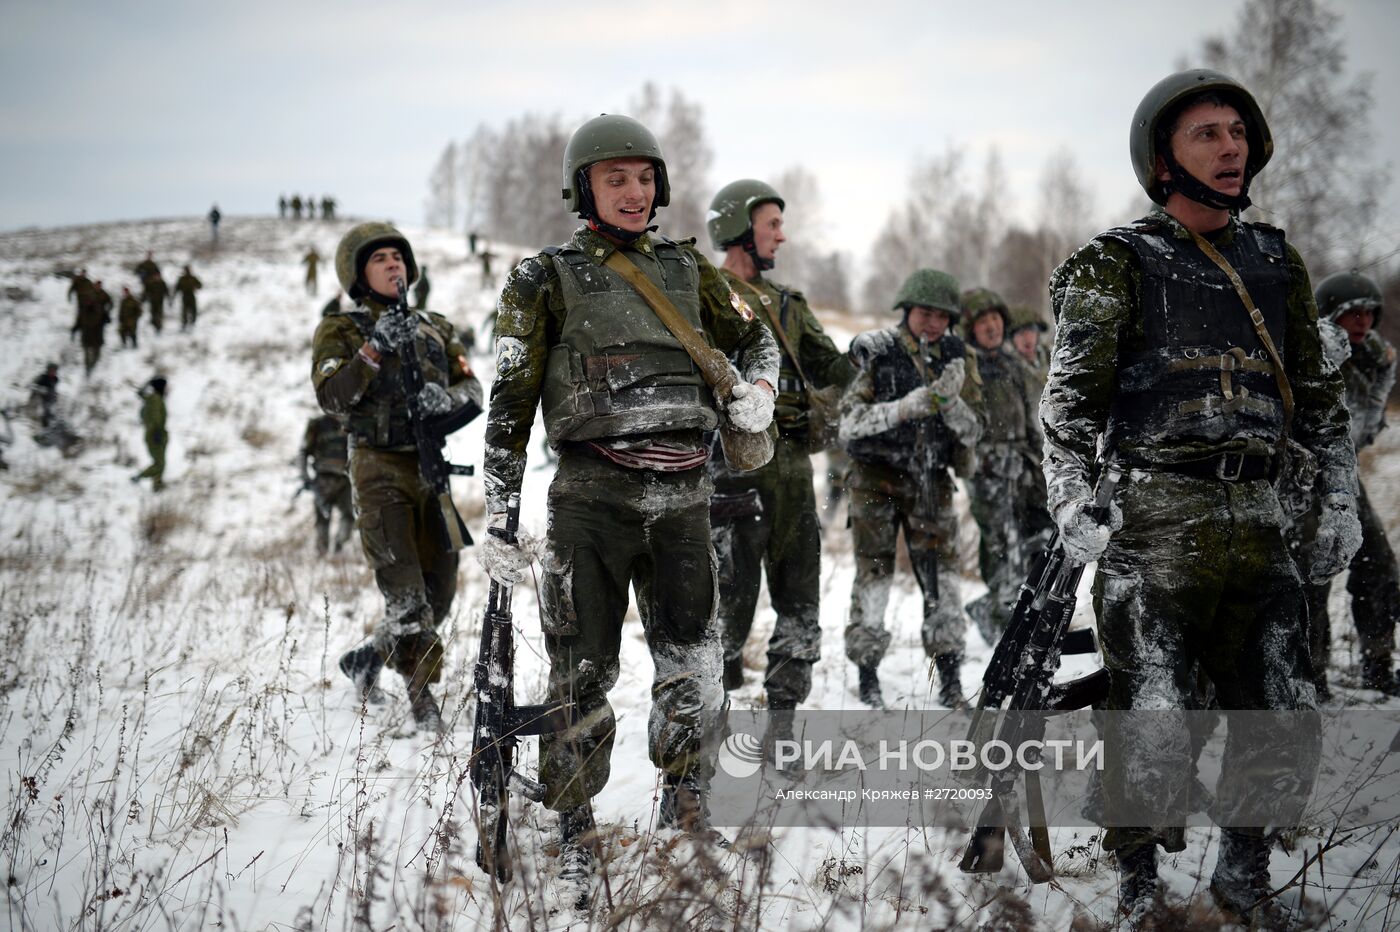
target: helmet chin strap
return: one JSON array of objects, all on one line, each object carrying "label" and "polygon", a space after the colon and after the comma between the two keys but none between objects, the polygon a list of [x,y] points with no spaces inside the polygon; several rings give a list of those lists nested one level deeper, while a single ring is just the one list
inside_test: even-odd
[{"label": "helmet chin strap", "polygon": [[[654,225],[649,225],[641,231],[632,231],[613,225],[599,218],[586,167],[578,172],[577,180],[580,196],[580,206],[577,215],[593,229],[621,242],[630,243],[634,242],[644,234],[659,229]],[[654,201],[647,219],[649,224],[656,214]]]},{"label": "helmet chin strap", "polygon": [[761,257],[757,252],[752,227],[738,239],[734,241],[733,245],[740,245],[751,261],[757,271],[762,272],[772,270],[775,266],[775,259]]},{"label": "helmet chin strap", "polygon": [[1164,193],[1176,192],[1191,200],[1213,209],[1227,210],[1236,215],[1253,204],[1248,196],[1248,191],[1251,179],[1246,166],[1242,166],[1241,171],[1243,180],[1240,193],[1236,195],[1226,195],[1210,187],[1192,175],[1178,163],[1173,154],[1168,150],[1161,154],[1171,175],[1171,181],[1163,186]]}]

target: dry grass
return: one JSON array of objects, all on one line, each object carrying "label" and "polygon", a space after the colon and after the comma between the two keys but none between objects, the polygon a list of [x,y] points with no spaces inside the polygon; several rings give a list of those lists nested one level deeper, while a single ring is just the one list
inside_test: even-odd
[{"label": "dry grass", "polygon": [[179,504],[167,498],[159,499],[142,510],[139,521],[141,539],[151,547],[162,547],[174,533],[192,525],[194,519]]}]

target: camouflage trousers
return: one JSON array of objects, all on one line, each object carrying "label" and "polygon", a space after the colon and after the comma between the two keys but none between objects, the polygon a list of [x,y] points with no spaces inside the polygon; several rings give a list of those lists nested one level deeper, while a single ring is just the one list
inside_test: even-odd
[{"label": "camouflage trousers", "polygon": [[1017,468],[979,471],[967,484],[972,515],[979,529],[979,571],[988,588],[987,594],[969,604],[967,612],[988,644],[995,644],[1006,626],[1031,562],[1048,541],[1054,527],[1047,510],[1043,475],[1027,467],[1017,459]]},{"label": "camouflage trousers", "polygon": [[145,434],[145,444],[153,462],[144,470],[137,474],[137,479],[148,478],[153,479],[153,486],[157,491],[163,488],[163,477],[168,439],[167,435],[162,431],[148,430]]},{"label": "camouflage trousers", "polygon": [[719,565],[719,615],[724,635],[724,651],[726,662],[739,657],[753,625],[761,574],[767,577],[770,598],[777,617],[767,648],[768,666],[765,684],[770,706],[785,707],[802,703],[810,694],[813,666],[820,658],[820,526],[817,518],[811,461],[804,441],[782,438],[776,442],[773,459],[761,469],[741,474],[728,474],[716,480],[716,493],[742,493],[756,489],[762,505],[761,515],[732,518],[715,524],[711,534]]},{"label": "camouflage trousers", "polygon": [[[1306,634],[1302,582],[1285,542],[1277,496],[1268,481],[1225,482],[1139,469],[1124,475],[1115,497],[1123,513],[1123,528],[1114,534],[1099,564],[1093,590],[1103,657],[1111,680],[1107,709],[1151,713],[1151,728],[1135,727],[1114,716],[1105,728],[1105,804],[1149,805],[1188,798],[1195,781],[1194,753],[1183,714],[1198,693],[1197,670],[1212,683],[1220,709],[1312,712],[1316,706]],[[1221,767],[1222,775],[1248,774],[1255,792],[1308,795],[1316,771],[1268,773],[1269,748],[1253,746],[1232,727]],[[1183,828],[1173,825],[1110,828],[1102,843],[1108,850],[1129,850],[1154,841],[1173,851],[1184,848]],[[1315,716],[1299,715],[1298,728],[1288,734],[1293,750],[1310,751],[1321,740]]]},{"label": "camouflage trousers", "polygon": [[934,474],[931,499],[934,505],[932,517],[918,515],[917,496],[912,480],[897,491],[884,491],[861,486],[858,463],[851,472],[849,513],[856,559],[856,571],[844,640],[847,659],[859,666],[876,666],[885,655],[891,636],[884,621],[896,563],[897,534],[903,529],[912,570],[923,594],[922,642],[928,657],[964,650],[966,619],[961,606],[956,546],[957,526],[953,506],[954,480],[946,469]]},{"label": "camouflage trousers", "polygon": [[458,553],[452,549],[436,497],[419,476],[417,453],[378,450],[361,445],[353,445],[348,466],[362,546],[385,602],[385,614],[374,630],[371,641],[386,665],[407,679],[411,696],[425,685],[440,681],[443,648],[436,629],[449,612],[457,587]]},{"label": "camouflage trousers", "polygon": [[193,300],[182,301],[181,314],[181,326],[182,330],[191,328],[195,324],[197,317],[197,303]]},{"label": "camouflage trousers", "polygon": [[125,326],[120,327],[118,332],[122,346],[126,346],[137,347],[137,331],[135,325],[129,327]]},{"label": "camouflage trousers", "polygon": [[[1363,543],[1350,564],[1346,588],[1351,597],[1351,610],[1363,659],[1390,664],[1397,621],[1400,617],[1400,568],[1383,524],[1370,502],[1365,487],[1361,485],[1357,502]],[[1331,582],[1308,587],[1312,653],[1318,676],[1322,676],[1330,657],[1330,619],[1327,612]]]},{"label": "camouflage trousers", "polygon": [[576,807],[599,793],[608,782],[616,725],[607,693],[616,684],[629,585],[635,592],[638,610],[654,666],[648,734],[650,761],[673,776],[690,774],[704,786],[713,774],[713,743],[718,717],[728,706],[722,683],[722,645],[716,613],[716,578],[708,515],[712,484],[702,468],[673,473],[626,469],[587,452],[564,449],[548,495],[549,527],[541,617],[550,664],[550,694],[572,705],[578,716],[569,730],[540,737],[540,777],[546,788],[545,804],[556,812]]},{"label": "camouflage trousers", "polygon": [[162,331],[164,312],[164,299],[152,299],[150,302],[150,319],[153,327],[158,334]]},{"label": "camouflage trousers", "polygon": [[337,553],[349,537],[355,523],[351,487],[349,477],[342,473],[318,472],[313,481],[317,547],[318,553],[325,555],[330,548],[330,528],[333,514],[338,511],[340,515],[334,548]]}]

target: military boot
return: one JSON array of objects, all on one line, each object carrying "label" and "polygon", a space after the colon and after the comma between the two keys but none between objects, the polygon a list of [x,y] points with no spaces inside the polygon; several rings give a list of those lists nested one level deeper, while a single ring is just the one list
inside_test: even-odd
[{"label": "military boot", "polygon": [[692,774],[681,777],[665,773],[657,821],[658,828],[674,828],[695,838],[728,848],[730,843],[711,825],[705,789]]},{"label": "military boot", "polygon": [[882,694],[876,664],[858,666],[858,695],[861,702],[873,709],[884,710],[886,706]]},{"label": "military boot", "polygon": [[1389,696],[1400,695],[1400,684],[1397,680],[1396,671],[1391,668],[1389,654],[1378,656],[1362,656],[1362,673],[1361,684],[1362,688],[1378,690]]},{"label": "military boot", "polygon": [[594,866],[594,845],[596,841],[596,829],[590,804],[585,804],[559,813],[560,838],[559,857],[559,879],[561,884],[573,888],[564,894],[575,908],[585,908],[591,891]]},{"label": "military boot", "polygon": [[725,659],[723,671],[723,688],[728,691],[740,688],[744,684],[743,661],[742,655]]},{"label": "military boot", "polygon": [[939,703],[950,709],[958,709],[966,707],[960,677],[960,666],[963,656],[958,652],[945,652],[934,656],[934,664],[939,680]]},{"label": "military boot", "polygon": [[409,690],[412,717],[419,731],[440,735],[444,734],[446,730],[438,704],[431,692],[429,686],[425,684],[416,690],[411,683]]},{"label": "military boot", "polygon": [[1143,926],[1155,907],[1158,889],[1157,850],[1155,843],[1146,843],[1127,853],[1120,852],[1117,857],[1119,877],[1119,909],[1127,919],[1128,928],[1139,928]]},{"label": "military boot", "polygon": [[340,671],[350,679],[356,688],[356,694],[361,702],[376,705],[384,704],[386,697],[378,685],[378,679],[384,663],[378,652],[372,645],[367,644],[341,655],[338,664]]},{"label": "military boot", "polygon": [[1270,839],[1266,835],[1243,831],[1222,829],[1217,861],[1210,885],[1210,891],[1217,905],[1234,920],[1251,928],[1270,929],[1286,929],[1291,927],[1286,912],[1274,899],[1264,900],[1272,893],[1268,869],[1270,853]]}]

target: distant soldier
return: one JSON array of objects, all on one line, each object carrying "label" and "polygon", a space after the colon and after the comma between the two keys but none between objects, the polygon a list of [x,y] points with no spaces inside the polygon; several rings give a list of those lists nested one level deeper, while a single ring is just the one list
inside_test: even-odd
[{"label": "distant soldier", "polygon": [[216,203],[214,204],[207,216],[211,227],[211,238],[213,243],[217,246],[219,225],[222,215]]},{"label": "distant soldier", "polygon": [[45,371],[35,378],[31,385],[30,405],[38,408],[40,425],[44,428],[50,427],[56,419],[56,409],[58,397],[57,388],[60,380],[58,364],[51,362],[46,365]]},{"label": "distant soldier", "polygon": [[81,269],[72,274],[69,288],[67,292],[67,299],[76,303],[80,311],[83,304],[91,298],[92,282],[87,276],[85,269]]},{"label": "distant soldier", "polygon": [[333,221],[336,217],[336,210],[337,202],[334,197],[327,197],[325,200],[325,204],[326,218]]},{"label": "distant soldier", "polygon": [[165,396],[168,382],[161,376],[155,376],[138,392],[143,401],[141,412],[145,443],[152,460],[151,465],[131,478],[134,483],[144,478],[152,478],[153,490],[158,492],[163,489],[163,477],[168,436],[166,432],[166,413]]},{"label": "distant soldier", "polygon": [[1019,305],[1010,309],[1009,337],[1015,349],[1030,367],[1037,380],[1037,397],[1043,389],[1049,369],[1050,347],[1044,338],[1049,329],[1048,325],[1037,311],[1025,305]]},{"label": "distant soldier", "polygon": [[895,567],[897,534],[903,530],[913,572],[923,594],[922,642],[940,677],[939,702],[952,709],[963,701],[960,677],[966,621],[960,600],[953,467],[966,474],[980,430],[981,390],[975,354],[950,329],[961,316],[956,279],[944,272],[920,268],[903,283],[892,306],[903,315],[898,325],[857,335],[849,352],[858,370],[842,401],[841,437],[852,460],[847,482],[857,567],[845,637],[846,656],[858,667],[860,701],[873,708],[884,708],[877,670],[891,639],[884,620]]},{"label": "distant soldier", "polygon": [[181,295],[181,331],[189,330],[194,326],[197,316],[197,304],[196,293],[202,286],[202,282],[193,274],[189,265],[184,265],[181,277],[176,281],[175,290]]},{"label": "distant soldier", "polygon": [[164,304],[170,294],[170,287],[158,273],[155,277],[146,280],[144,284],[143,300],[150,306],[152,326],[158,334],[162,332],[163,324]]},{"label": "distant soldier", "polygon": [[300,261],[306,266],[305,285],[309,296],[314,296],[318,289],[318,269],[321,258],[313,245]]},{"label": "distant soldier", "polygon": [[301,471],[305,485],[313,491],[316,516],[317,553],[324,556],[330,548],[330,528],[333,512],[339,511],[340,515],[333,551],[338,553],[354,528],[354,519],[351,486],[347,470],[348,456],[346,431],[342,420],[328,413],[308,420],[301,451]]},{"label": "distant soldier", "polygon": [[323,196],[320,203],[321,207],[321,216],[323,220],[328,220],[332,219],[332,204],[331,199],[327,196]]},{"label": "distant soldier", "polygon": [[481,264],[481,273],[482,289],[491,288],[494,282],[491,263],[497,256],[487,248],[482,251],[479,256]]},{"label": "distant soldier", "polygon": [[285,194],[279,196],[278,203],[279,218],[285,220],[286,218],[288,207],[288,201]]},{"label": "distant soldier", "polygon": [[1046,493],[1040,465],[1042,441],[1038,414],[1041,386],[1031,368],[1003,336],[1011,318],[1005,302],[994,292],[983,287],[964,291],[961,297],[966,338],[976,354],[984,404],[984,427],[977,445],[977,470],[967,482],[971,512],[980,530],[979,569],[989,591],[966,608],[987,644],[995,644],[1004,629],[1032,559],[1048,540],[1054,526],[1046,508]]},{"label": "distant soldier", "polygon": [[137,328],[142,312],[141,302],[132,293],[128,287],[122,286],[122,298],[118,310],[119,337],[123,346],[138,347]]},{"label": "distant soldier", "polygon": [[[1353,270],[1328,276],[1315,289],[1319,316],[1336,324],[1346,333],[1350,355],[1339,367],[1346,387],[1345,401],[1350,414],[1351,438],[1358,452],[1373,443],[1385,426],[1385,406],[1396,380],[1397,356],[1395,347],[1375,329],[1383,312],[1382,292],[1374,280]],[[1392,659],[1395,631],[1400,615],[1400,569],[1383,524],[1371,503],[1365,484],[1359,482],[1358,509],[1362,532],[1362,544],[1350,563],[1347,584],[1352,614],[1360,644],[1363,688],[1379,690],[1388,695],[1400,695],[1400,686]],[[1330,650],[1330,625],[1327,606],[1330,583],[1308,588],[1314,676],[1324,677]]]},{"label": "distant soldier", "polygon": [[80,298],[77,317],[71,329],[72,333],[80,336],[84,359],[85,373],[90,374],[100,357],[105,335],[105,327],[110,321],[111,298],[100,286],[100,281],[90,285],[85,298]]},{"label": "distant soldier", "polygon": [[114,302],[110,294],[103,288],[101,279],[93,282],[93,300],[110,322],[110,314],[114,306]]},{"label": "distant soldier", "polygon": [[421,273],[419,278],[413,289],[414,299],[414,308],[417,310],[425,309],[431,286],[428,276],[428,268],[425,264],[421,269]]},{"label": "distant soldier", "polygon": [[316,219],[316,199],[312,196],[308,196],[303,199],[305,207],[307,221],[313,221]]},{"label": "distant soldier", "polygon": [[338,289],[335,294],[323,307],[320,314],[321,318],[342,311],[342,304],[341,300],[343,292]]},{"label": "distant soldier", "polygon": [[290,202],[292,214],[294,220],[300,220],[302,213],[302,200],[299,194],[294,194]]},{"label": "distant soldier", "polygon": [[471,231],[468,235],[469,255],[477,255],[478,235],[475,231]]},{"label": "distant soldier", "polygon": [[153,252],[148,251],[145,259],[134,267],[134,272],[143,285],[152,280],[161,278],[161,271],[158,265],[155,261]]}]

